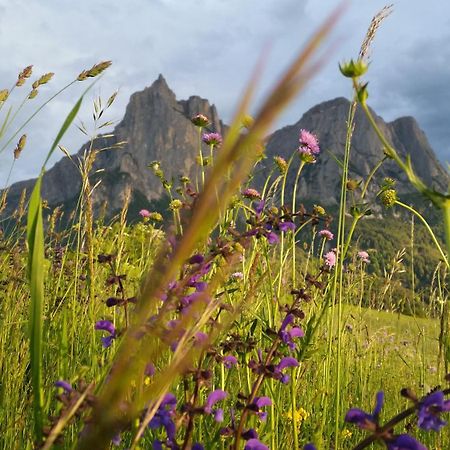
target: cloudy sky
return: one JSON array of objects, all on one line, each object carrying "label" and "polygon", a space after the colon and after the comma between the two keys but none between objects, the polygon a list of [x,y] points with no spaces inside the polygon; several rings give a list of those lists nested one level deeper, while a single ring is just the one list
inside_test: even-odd
[{"label": "cloudy sky", "polygon": [[[266,48],[270,49],[261,83],[260,98],[276,79],[314,30],[340,2],[336,0],[126,0],[0,0],[0,52],[3,62],[0,69],[0,89],[10,87],[15,81],[18,72],[28,64],[33,64],[35,76],[51,71],[56,75],[50,84],[43,87],[32,105],[37,105],[77,76],[80,71],[106,59],[112,60],[114,64],[88,97],[80,116],[84,123],[90,124],[92,98],[99,95],[105,99],[118,88],[118,97],[107,118],[118,120],[122,117],[130,94],[149,86],[161,72],[179,99],[198,94],[214,103],[225,121],[230,120],[235,106],[256,62]],[[372,47],[372,61],[368,78],[370,82],[370,105],[388,121],[406,114],[416,117],[443,163],[450,160],[450,3],[434,0],[396,0],[393,13],[383,24]],[[338,72],[337,62],[356,56],[371,19],[387,2],[380,0],[352,0],[331,38],[337,45],[335,52],[303,93],[282,117],[280,125],[295,123],[307,109],[322,101],[339,96],[351,96],[350,85]],[[28,178],[37,174],[52,140],[66,115],[84,86],[78,84],[49,105],[27,129],[28,141],[26,149],[14,168],[10,181]],[[0,156],[0,188],[4,186],[11,166],[13,143]],[[86,139],[75,127],[62,141],[73,154]],[[27,90],[17,90],[10,104],[20,104]],[[20,118],[33,109],[25,108]],[[4,107],[0,114],[4,115],[8,109]]]}]

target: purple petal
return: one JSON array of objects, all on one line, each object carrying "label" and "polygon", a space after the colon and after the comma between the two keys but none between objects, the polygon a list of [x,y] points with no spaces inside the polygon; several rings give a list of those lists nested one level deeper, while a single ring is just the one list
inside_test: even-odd
[{"label": "purple petal", "polygon": [[277,367],[277,369],[281,371],[288,367],[296,367],[300,364],[298,362],[295,358],[291,357],[283,357]]},{"label": "purple petal", "polygon": [[388,443],[387,446],[388,450],[427,450],[427,448],[418,441],[412,437],[407,434],[403,434],[396,437],[393,441]]},{"label": "purple petal", "polygon": [[380,414],[382,408],[384,403],[384,393],[383,391],[379,391],[376,395],[376,405],[373,412],[373,416],[376,417]]},{"label": "purple petal", "polygon": [[269,244],[275,244],[279,242],[279,238],[274,232],[270,232],[266,235],[267,241],[268,239]]},{"label": "purple petal", "polygon": [[73,389],[71,385],[71,384],[66,381],[62,380],[59,380],[54,383],[55,387],[58,387],[63,389],[66,393],[70,393]]},{"label": "purple petal", "polygon": [[115,335],[115,331],[116,331],[114,326],[113,323],[107,320],[101,320],[95,323],[95,330],[101,330],[106,331],[113,335]]},{"label": "purple petal", "polygon": [[294,315],[292,314],[288,314],[283,321],[281,326],[280,330],[285,330],[286,326],[293,322],[294,318]]},{"label": "purple petal", "polygon": [[268,397],[264,396],[262,397],[255,397],[254,401],[253,403],[259,408],[261,408],[265,406],[271,406],[272,404],[272,400]]},{"label": "purple petal", "polygon": [[237,364],[237,358],[232,355],[227,355],[222,358],[223,363],[225,367],[225,368],[229,369],[233,367],[233,366]]},{"label": "purple petal", "polygon": [[191,450],[204,450],[203,444],[202,446],[200,443],[196,443],[192,446]]},{"label": "purple petal", "polygon": [[293,222],[285,221],[287,222],[282,222],[278,224],[278,227],[281,232],[294,231],[296,228],[295,224]]},{"label": "purple petal", "polygon": [[112,344],[113,338],[114,340],[114,335],[110,335],[111,336],[101,337],[102,345],[104,348],[109,348]]},{"label": "purple petal", "polygon": [[203,255],[199,254],[194,254],[189,260],[189,264],[200,264],[204,262],[204,258]]},{"label": "purple petal", "polygon": [[291,338],[297,338],[304,337],[304,331],[299,327],[292,327],[288,332]]},{"label": "purple petal", "polygon": [[305,445],[303,449],[304,450],[316,450],[316,447],[311,443],[309,443]]},{"label": "purple petal", "polygon": [[372,417],[363,411],[357,408],[351,408],[347,413],[345,417],[345,421],[350,423],[354,423],[355,424],[361,428],[367,428],[368,422],[372,422]]},{"label": "purple petal", "polygon": [[242,437],[244,440],[257,439],[258,439],[258,433],[252,428],[251,428],[246,431],[242,433]]},{"label": "purple petal", "polygon": [[224,418],[224,413],[223,409],[219,408],[218,409],[214,411],[214,420],[217,422],[223,422]]},{"label": "purple petal", "polygon": [[248,440],[244,448],[244,450],[269,450],[269,448],[257,439],[251,439],[249,440]]},{"label": "purple petal", "polygon": [[211,414],[212,412],[212,407],[218,402],[225,399],[228,395],[228,393],[220,389],[218,389],[209,394],[205,405],[204,410],[207,414]]}]

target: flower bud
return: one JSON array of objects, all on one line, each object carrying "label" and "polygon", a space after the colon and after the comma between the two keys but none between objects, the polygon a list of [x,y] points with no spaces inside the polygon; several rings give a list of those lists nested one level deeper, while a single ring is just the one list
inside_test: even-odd
[{"label": "flower bud", "polygon": [[352,58],[350,61],[345,63],[339,64],[339,68],[342,74],[346,77],[352,78],[356,78],[361,76],[367,72],[368,68],[368,64],[362,60],[358,60],[355,62]]},{"label": "flower bud", "polygon": [[389,208],[393,206],[397,200],[397,195],[395,190],[393,189],[387,189],[380,193],[380,198],[382,202],[385,207]]},{"label": "flower bud", "polygon": [[204,115],[202,114],[198,114],[193,117],[192,117],[191,121],[194,125],[198,127],[203,128],[209,125],[210,123],[209,119]]}]

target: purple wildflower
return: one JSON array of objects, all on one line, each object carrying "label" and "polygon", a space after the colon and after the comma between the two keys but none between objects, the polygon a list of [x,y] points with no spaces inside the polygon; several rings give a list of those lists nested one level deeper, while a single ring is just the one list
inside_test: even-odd
[{"label": "purple wildflower", "polygon": [[441,413],[450,411],[450,400],[446,400],[442,391],[437,391],[428,395],[420,402],[418,412],[418,426],[425,430],[430,430],[439,431],[444,426],[448,423],[441,419],[439,415]]},{"label": "purple wildflower", "polygon": [[269,448],[257,439],[255,438],[253,439],[248,440],[244,448],[244,450],[269,450]]},{"label": "purple wildflower", "polygon": [[228,393],[220,389],[218,389],[210,393],[205,404],[204,409],[205,414],[213,414],[215,421],[219,422],[223,422],[223,410],[220,408],[213,410],[213,406],[220,401],[224,400],[228,395]]},{"label": "purple wildflower", "polygon": [[376,396],[376,405],[372,414],[369,414],[357,408],[351,408],[347,413],[345,417],[345,421],[347,422],[356,424],[361,429],[375,430],[378,422],[378,417],[383,405],[384,401],[384,393],[381,391],[379,391]]},{"label": "purple wildflower", "polygon": [[[175,442],[176,427],[173,421],[172,417],[173,417],[176,405],[176,398],[172,393],[167,393],[164,397],[156,412],[154,416],[151,420],[148,426],[151,429],[156,429],[162,427],[164,427],[166,431],[168,440],[171,444]],[[158,449],[163,447],[161,446],[158,447],[158,441],[154,441],[153,448]]]},{"label": "purple wildflower", "polygon": [[200,443],[196,443],[192,446],[191,450],[204,450],[203,444],[202,446]]},{"label": "purple wildflower", "polygon": [[265,396],[261,397],[256,397],[251,405],[254,410],[261,421],[265,421],[267,417],[267,412],[260,411],[263,407],[272,405],[272,401],[269,397]]},{"label": "purple wildflower", "polygon": [[285,319],[284,319],[280,328],[279,335],[283,342],[288,345],[291,350],[294,350],[296,347],[294,340],[298,338],[304,337],[304,331],[300,327],[292,326],[288,329],[288,325],[291,325],[294,319],[294,314],[288,314]]},{"label": "purple wildflower", "polygon": [[412,437],[407,434],[404,434],[397,436],[391,441],[387,443],[387,449],[390,450],[428,450],[425,446]]},{"label": "purple wildflower", "polygon": [[280,377],[280,381],[284,384],[287,384],[290,380],[290,379],[289,375],[283,373],[282,371],[287,368],[290,367],[296,367],[300,364],[298,362],[295,358],[287,356],[289,357],[283,357],[278,365],[276,366],[275,371]]},{"label": "purple wildflower", "polygon": [[327,240],[333,240],[334,238],[334,236],[332,232],[326,229],[319,231],[319,233],[318,233],[320,237],[324,237]]},{"label": "purple wildflower", "polygon": [[204,133],[202,137],[202,139],[204,143],[213,147],[217,147],[221,145],[222,143],[222,136],[218,133]]},{"label": "purple wildflower", "polygon": [[334,267],[336,263],[336,253],[333,251],[328,251],[324,256],[325,265],[330,269]]},{"label": "purple wildflower", "polygon": [[233,272],[235,273],[231,274],[231,278],[235,280],[242,280],[244,278],[244,274],[241,272]]},{"label": "purple wildflower", "polygon": [[232,355],[227,355],[222,358],[222,361],[225,368],[230,369],[234,366],[238,364],[236,363],[238,362],[236,357]]},{"label": "purple wildflower", "polygon": [[319,143],[317,137],[313,134],[305,129],[301,129],[299,139],[300,145],[299,150],[301,153],[305,153],[311,155],[317,155],[320,151]]},{"label": "purple wildflower", "polygon": [[254,439],[258,439],[258,433],[252,428],[251,428],[242,433],[242,435],[243,439],[249,441],[247,440]]},{"label": "purple wildflower", "polygon": [[267,240],[271,245],[276,244],[279,242],[279,238],[277,234],[272,231],[269,231],[266,235]]},{"label": "purple wildflower", "polygon": [[361,261],[368,264],[369,262],[370,264],[369,254],[365,251],[360,251],[357,253],[358,259],[359,257]]},{"label": "purple wildflower", "polygon": [[54,383],[55,387],[62,388],[66,393],[70,393],[73,389],[71,385],[71,384],[64,380],[59,380]]},{"label": "purple wildflower", "polygon": [[204,256],[201,254],[194,254],[189,260],[189,264],[200,264],[204,262]]},{"label": "purple wildflower", "polygon": [[278,224],[278,228],[281,232],[294,231],[296,227],[294,223],[289,221],[285,221]]},{"label": "purple wildflower", "polygon": [[259,199],[261,198],[261,194],[256,190],[252,188],[246,188],[242,193],[243,196],[252,200]]},{"label": "purple wildflower", "polygon": [[104,337],[102,337],[102,343],[103,347],[107,348],[111,346],[113,339],[117,338],[116,334],[116,330],[112,322],[111,322],[107,320],[101,320],[97,322],[96,321],[95,328],[96,330],[100,330],[108,332],[111,335]]},{"label": "purple wildflower", "polygon": [[303,449],[304,450],[316,450],[316,447],[311,443],[309,443],[305,445]]},{"label": "purple wildflower", "polygon": [[139,211],[139,215],[143,218],[147,218],[150,217],[151,213],[146,209],[143,209]]}]

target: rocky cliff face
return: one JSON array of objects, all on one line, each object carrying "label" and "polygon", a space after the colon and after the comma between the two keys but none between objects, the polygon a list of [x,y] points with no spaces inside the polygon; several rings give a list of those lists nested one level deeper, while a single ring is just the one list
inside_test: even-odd
[{"label": "rocky cliff face", "polygon": [[[107,201],[109,211],[113,213],[122,207],[124,194],[127,188],[131,188],[134,198],[139,198],[142,204],[160,198],[163,192],[161,184],[148,167],[151,162],[156,160],[160,161],[167,179],[176,179],[181,175],[194,177],[198,166],[195,162],[198,151],[198,130],[190,121],[191,117],[200,113],[205,115],[212,121],[210,129],[224,134],[224,127],[218,116],[216,107],[200,97],[192,96],[187,100],[177,101],[175,94],[169,88],[162,75],[149,87],[131,96],[124,118],[115,128],[113,137],[96,139],[94,147],[98,149],[113,147],[120,142],[127,142],[122,147],[103,151],[98,155],[93,170],[103,169],[103,172],[94,177],[102,180],[94,195],[94,202],[96,207]],[[74,203],[78,197],[81,187],[81,178],[78,170],[69,158],[65,157],[46,173],[43,180],[42,195],[50,205]],[[12,185],[8,198],[9,205],[15,205],[23,189],[31,190],[35,180],[29,180]],[[87,147],[83,147],[72,159],[77,162]]]},{"label": "rocky cliff face", "polygon": [[[118,142],[127,141],[123,148],[104,151],[98,155],[94,169],[105,169],[96,177],[102,180],[95,192],[94,202],[97,207],[106,201],[111,214],[122,207],[124,193],[128,187],[132,190],[134,198],[139,198],[143,203],[159,199],[163,193],[161,183],[148,168],[148,164],[155,160],[160,161],[167,179],[176,179],[181,175],[195,177],[197,166],[195,162],[198,150],[198,129],[192,125],[190,118],[199,113],[205,114],[212,122],[211,129],[221,133],[226,131],[214,105],[210,105],[207,100],[194,96],[186,100],[178,101],[163,77],[159,77],[151,86],[131,96],[124,118],[115,129],[112,137],[99,138],[95,143],[95,148],[114,147]],[[306,167],[299,186],[298,197],[300,201],[309,202],[319,201],[323,204],[336,204],[339,200],[340,168],[335,158],[342,159],[346,134],[346,122],[350,102],[343,98],[338,98],[312,107],[296,124],[282,128],[268,138],[266,168],[261,175],[256,176],[255,183],[261,185],[274,155],[280,155],[287,159],[298,147],[298,135],[301,128],[308,129],[318,136],[322,150],[317,163]],[[447,174],[437,160],[425,136],[414,119],[408,116],[388,123],[376,115],[377,122],[403,157],[409,153],[417,173],[427,183],[445,190],[449,180]],[[353,178],[364,179],[377,162],[383,157],[383,151],[375,134],[371,129],[362,111],[358,110],[352,144],[350,172]],[[65,157],[45,174],[42,193],[50,205],[74,204],[80,192],[81,182],[79,173],[72,161]],[[379,171],[378,180],[386,176],[397,178],[399,192],[411,192],[412,188],[393,162],[387,161]],[[31,190],[34,180],[29,180],[12,185],[8,196],[10,208],[14,207],[23,189]],[[75,160],[85,152],[85,146],[71,159]],[[287,186],[292,188],[294,172]]]},{"label": "rocky cliff face", "polygon": [[[338,98],[318,105],[307,111],[296,124],[279,129],[268,140],[267,149],[268,163],[276,154],[288,159],[298,146],[299,130],[303,128],[311,131],[316,134],[320,142],[321,152],[316,164],[305,167],[299,186],[298,199],[303,200],[320,201],[324,204],[334,204],[339,201],[340,183],[340,168],[336,158],[342,161],[346,137],[346,123],[350,102],[344,98]],[[449,177],[438,161],[423,132],[413,117],[404,117],[388,123],[374,113],[378,125],[403,158],[410,154],[415,171],[426,183],[445,191],[448,185]],[[352,140],[350,163],[350,177],[363,181],[383,156],[383,149],[375,133],[370,126],[362,110],[358,109],[355,118],[355,127]],[[391,177],[398,180],[397,188],[400,193],[415,191],[393,161],[386,161],[376,175],[372,190],[377,190],[383,177]],[[288,184],[293,184],[295,174],[293,170]],[[266,169],[264,176],[268,173]]]}]

